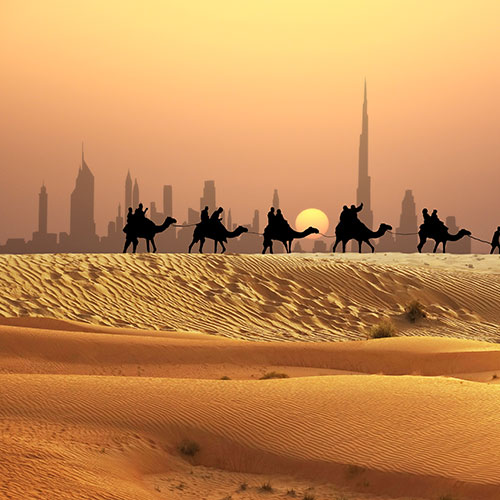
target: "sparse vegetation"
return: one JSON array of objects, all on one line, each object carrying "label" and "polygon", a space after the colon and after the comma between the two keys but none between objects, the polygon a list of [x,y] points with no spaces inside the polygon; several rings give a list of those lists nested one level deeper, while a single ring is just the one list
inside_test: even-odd
[{"label": "sparse vegetation", "polygon": [[231,380],[231,378],[227,376],[224,376],[219,379],[221,380]]},{"label": "sparse vegetation", "polygon": [[303,497],[303,500],[315,500],[315,495],[314,495],[310,493],[305,493]]},{"label": "sparse vegetation", "polygon": [[200,448],[199,444],[194,441],[190,440],[185,440],[180,443],[180,444],[178,448],[181,453],[187,456],[191,456],[192,457],[196,455],[200,450]]},{"label": "sparse vegetation", "polygon": [[376,339],[392,337],[396,337],[396,329],[392,321],[388,319],[384,319],[379,323],[371,327],[368,332],[368,337],[372,339]]},{"label": "sparse vegetation", "polygon": [[247,490],[248,486],[249,485],[245,482],[243,483],[241,483],[239,489],[240,491],[244,491]]},{"label": "sparse vegetation", "polygon": [[364,468],[356,465],[349,465],[348,468],[348,474],[352,476],[358,475],[364,472]]},{"label": "sparse vegetation", "polygon": [[296,493],[294,489],[289,489],[286,494],[287,496],[296,497]]},{"label": "sparse vegetation", "polygon": [[410,322],[414,323],[421,319],[426,318],[426,313],[423,305],[417,300],[413,300],[405,306],[405,313],[406,317]]},{"label": "sparse vegetation", "polygon": [[262,492],[273,492],[273,489],[269,481],[267,482],[262,484],[259,489]]},{"label": "sparse vegetation", "polygon": [[492,375],[492,379],[494,380],[498,378],[498,376],[496,373]]},{"label": "sparse vegetation", "polygon": [[273,379],[278,379],[289,378],[289,376],[285,373],[281,373],[274,371],[270,372],[265,373],[261,378],[260,376],[260,380]]}]

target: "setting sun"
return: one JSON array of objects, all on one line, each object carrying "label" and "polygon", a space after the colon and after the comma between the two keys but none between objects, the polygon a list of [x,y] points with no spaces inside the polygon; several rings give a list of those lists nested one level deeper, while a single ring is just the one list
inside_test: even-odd
[{"label": "setting sun", "polygon": [[[313,208],[309,208],[300,212],[297,217],[295,223],[297,231],[302,231],[306,229],[311,226],[317,228],[320,233],[326,233],[328,229],[329,225],[329,221],[327,215],[322,211],[318,209]],[[316,239],[321,236],[318,234],[311,234],[307,238],[312,239]]]}]

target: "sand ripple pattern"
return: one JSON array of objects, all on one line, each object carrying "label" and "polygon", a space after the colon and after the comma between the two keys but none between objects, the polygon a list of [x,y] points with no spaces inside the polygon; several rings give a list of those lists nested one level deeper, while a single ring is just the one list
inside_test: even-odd
[{"label": "sand ripple pattern", "polygon": [[[1,292],[0,297],[0,316],[44,316],[110,326],[176,331],[193,331],[249,340],[285,340],[320,341],[364,338],[367,327],[388,316],[397,321],[402,335],[426,335],[481,339],[496,342],[500,339],[500,261],[497,256],[369,255],[291,255],[245,255],[127,254],[58,254],[54,255],[0,255]],[[423,324],[415,326],[400,320],[405,304],[415,299],[423,303],[431,317]]]}]

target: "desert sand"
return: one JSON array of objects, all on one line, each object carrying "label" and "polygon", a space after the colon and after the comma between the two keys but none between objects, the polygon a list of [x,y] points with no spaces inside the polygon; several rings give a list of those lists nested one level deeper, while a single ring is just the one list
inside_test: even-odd
[{"label": "desert sand", "polygon": [[[500,259],[496,256],[410,255],[278,255],[274,256],[154,255],[58,255],[0,256],[0,499],[250,499],[307,498],[335,500],[499,499],[500,401]],[[397,327],[398,337],[366,340],[368,328],[389,317]],[[411,300],[420,300],[428,316],[414,324],[406,319],[403,308]],[[288,378],[260,379],[273,371]],[[186,455],[186,444],[200,448]]]}]

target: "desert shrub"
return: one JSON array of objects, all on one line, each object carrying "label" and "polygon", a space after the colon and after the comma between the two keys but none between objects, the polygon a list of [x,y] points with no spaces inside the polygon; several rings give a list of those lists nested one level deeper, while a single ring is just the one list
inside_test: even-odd
[{"label": "desert shrub", "polygon": [[396,336],[396,329],[393,323],[388,319],[384,319],[379,323],[371,327],[368,332],[368,337],[372,339],[376,339],[383,338],[392,337]]},{"label": "desert shrub", "polygon": [[413,300],[405,306],[405,313],[406,317],[410,322],[414,323],[421,319],[425,318],[426,316],[425,310],[423,305],[417,300]]},{"label": "desert shrub", "polygon": [[273,489],[269,481],[260,486],[259,490],[262,492],[273,492]]},{"label": "desert shrub", "polygon": [[309,493],[305,493],[303,497],[303,500],[315,500],[315,496],[313,494]]},{"label": "desert shrub", "polygon": [[231,378],[227,376],[224,376],[219,379],[221,380],[231,380]]},{"label": "desert shrub", "polygon": [[240,491],[244,491],[247,490],[248,486],[249,485],[245,482],[243,483],[241,483],[239,489]]},{"label": "desert shrub", "polygon": [[273,371],[271,372],[269,372],[265,373],[261,378],[260,376],[260,380],[273,379],[277,379],[288,378],[290,377],[286,374]]},{"label": "desert shrub", "polygon": [[190,440],[185,440],[180,443],[180,444],[178,448],[181,453],[187,456],[194,456],[200,451],[200,447],[199,444],[194,441]]},{"label": "desert shrub", "polygon": [[287,496],[296,497],[296,493],[294,489],[289,489],[286,494]]}]

